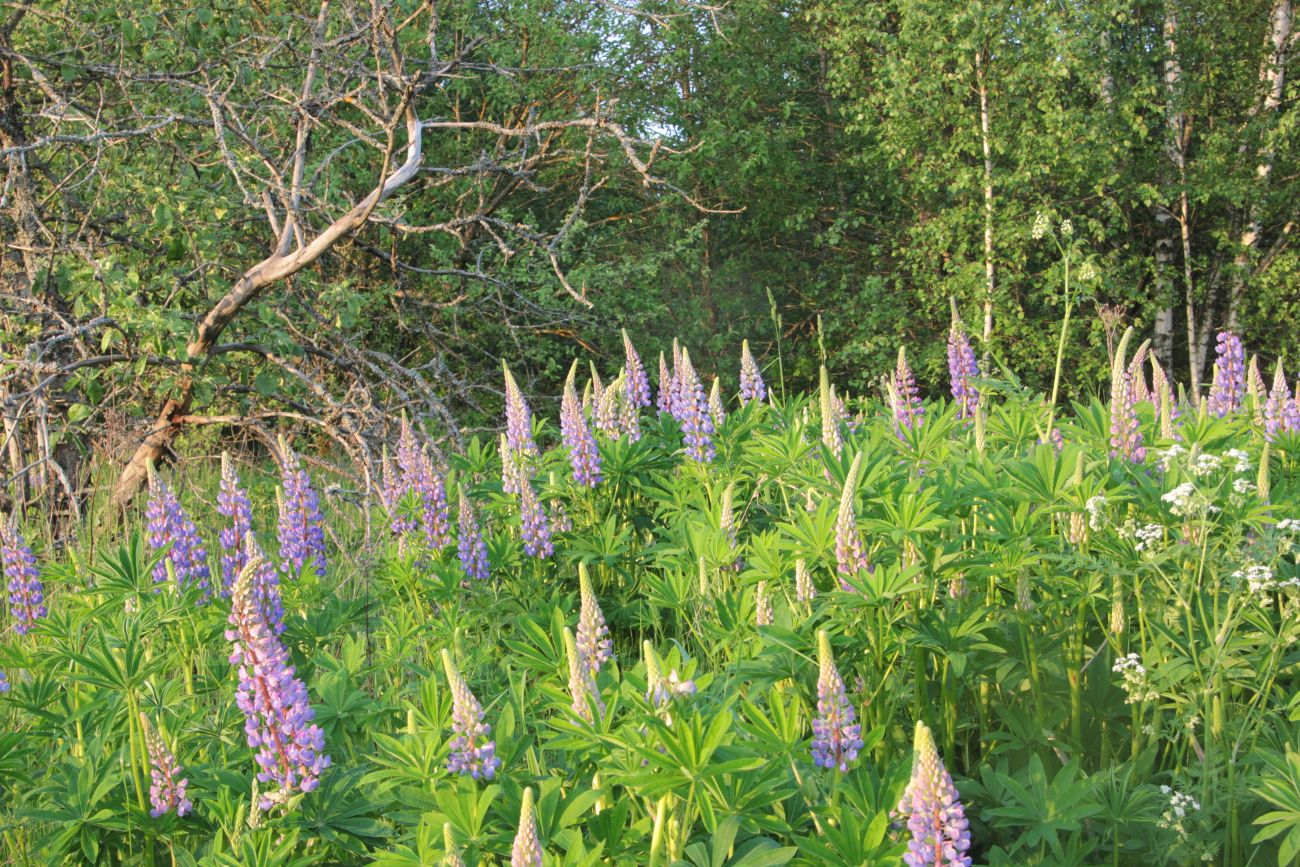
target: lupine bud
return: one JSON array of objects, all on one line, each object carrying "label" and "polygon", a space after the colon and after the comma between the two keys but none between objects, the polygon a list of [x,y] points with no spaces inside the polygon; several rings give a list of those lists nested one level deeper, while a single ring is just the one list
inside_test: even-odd
[{"label": "lupine bud", "polygon": [[14,631],[20,635],[25,635],[33,628],[37,619],[46,616],[47,610],[43,595],[43,585],[40,579],[36,559],[30,547],[26,544],[16,522],[6,527],[0,523],[0,560],[7,583],[9,607],[14,623]]},{"label": "lupine bud", "polygon": [[541,844],[538,838],[534,809],[533,790],[525,787],[517,832],[512,845],[511,867],[543,867],[543,854]]},{"label": "lupine bud", "polygon": [[1173,423],[1179,415],[1173,390],[1165,372],[1153,354],[1150,360],[1152,371],[1152,398],[1157,410],[1161,438],[1168,439],[1176,438]]},{"label": "lupine bud", "polygon": [[1246,378],[1246,386],[1247,394],[1250,399],[1255,424],[1263,424],[1263,408],[1268,392],[1259,367],[1257,354],[1252,354],[1249,360]]},{"label": "lupine bud", "polygon": [[629,337],[626,329],[622,329],[622,335],[625,353],[625,363],[624,367],[626,372],[625,391],[628,404],[634,408],[651,406],[651,394],[648,376],[643,363]]},{"label": "lupine bud", "polygon": [[618,425],[618,435],[625,435],[630,442],[637,442],[641,436],[639,417],[639,406],[626,391],[627,378],[625,374],[619,380],[624,383],[625,393],[619,402]]},{"label": "lupine bud", "polygon": [[1218,417],[1223,417],[1240,409],[1245,384],[1244,351],[1240,338],[1230,331],[1223,331],[1218,334],[1216,345],[1216,360],[1214,366],[1212,384],[1207,403],[1207,408],[1210,413]]},{"label": "lupine bud", "polygon": [[804,559],[796,559],[795,570],[796,599],[800,602],[809,602],[816,597],[816,590],[811,578],[810,572]]},{"label": "lupine bud", "polygon": [[822,364],[819,375],[819,387],[820,409],[822,432],[822,440],[827,449],[838,459],[842,454],[844,442],[841,434],[839,417],[835,410],[834,403],[834,396],[826,367]]},{"label": "lupine bud", "polygon": [[659,412],[672,414],[673,410],[674,377],[670,372],[667,366],[664,354],[661,350],[659,357],[658,370],[658,382],[659,386],[656,405]]},{"label": "lupine bud", "polygon": [[724,490],[722,495],[719,514],[719,528],[726,537],[730,548],[734,550],[737,546],[738,538],[735,517],[734,497],[735,493],[735,482],[730,482]]},{"label": "lupine bud", "polygon": [[563,442],[568,451],[574,479],[580,484],[594,488],[601,480],[601,460],[596,442],[581,408],[574,386],[575,363],[571,368],[564,388],[561,412],[561,426]]},{"label": "lupine bud", "polygon": [[571,699],[571,707],[574,713],[589,723],[593,723],[592,707],[594,703],[597,713],[603,715],[605,708],[593,675],[593,666],[576,643],[573,633],[566,627],[563,632],[569,671],[568,687]]},{"label": "lupine bud", "polygon": [[836,534],[836,562],[842,588],[847,592],[853,590],[846,578],[870,567],[861,535],[857,525],[854,504],[854,498],[857,480],[864,454],[860,451],[855,457],[847,476],[842,491],[835,528]]},{"label": "lupine bud", "polygon": [[232,584],[247,562],[244,547],[244,538],[251,530],[251,504],[246,493],[242,488],[236,471],[228,453],[223,452],[221,459],[221,478],[217,501],[217,512],[229,520],[229,524],[220,530],[219,542],[223,552],[221,558],[222,580],[221,596],[228,596]]},{"label": "lupine bud", "polygon": [[598,673],[603,663],[613,657],[613,645],[604,616],[592,588],[586,564],[580,562],[578,567],[581,599],[580,614],[576,636],[577,646],[581,657],[585,660],[593,677]]},{"label": "lupine bud", "polygon": [[890,385],[889,393],[894,416],[895,430],[901,438],[904,430],[911,430],[924,422],[924,410],[916,383],[910,367],[907,362],[904,348],[900,347],[896,367]]},{"label": "lupine bud", "polygon": [[459,499],[457,545],[458,556],[463,570],[467,577],[478,580],[486,580],[490,573],[487,547],[480,529],[473,505],[462,485],[459,489]]},{"label": "lupine bud", "polygon": [[684,348],[681,352],[681,370],[678,385],[678,410],[677,415],[682,427],[688,456],[697,462],[706,463],[713,459],[715,452],[712,440],[714,430],[703,388],[691,363],[688,352]]},{"label": "lupine bud", "polygon": [[501,433],[499,437],[499,453],[502,465],[503,492],[517,494],[529,483],[530,473],[528,456],[513,449],[505,433]]},{"label": "lupine bud", "polygon": [[443,828],[444,840],[444,855],[440,867],[467,867],[454,841],[451,824],[449,822],[444,824]]},{"label": "lupine bud", "polygon": [[495,754],[495,745],[491,737],[491,726],[484,721],[484,711],[455,666],[448,651],[445,647],[441,652],[442,662],[452,695],[452,726],[453,736],[450,742],[447,766],[449,773],[467,775],[474,779],[492,779],[501,761]]},{"label": "lupine bud", "polygon": [[709,413],[715,430],[720,430],[725,421],[726,417],[725,407],[721,395],[719,378],[715,375],[708,398]]},{"label": "lupine bud", "polygon": [[175,495],[150,466],[149,471],[150,498],[146,510],[148,538],[151,548],[158,550],[170,546],[165,557],[154,566],[153,576],[156,583],[168,580],[167,568],[170,563],[179,589],[183,590],[195,583],[202,591],[201,604],[209,599],[210,591],[209,583],[210,573],[206,551],[196,526],[184,511]]},{"label": "lupine bud", "polygon": [[1147,386],[1143,369],[1149,354],[1150,341],[1144,341],[1138,348],[1128,366],[1128,375],[1131,386],[1131,399],[1136,403],[1147,402],[1151,401],[1151,393]]},{"label": "lupine bud", "polygon": [[544,558],[550,556],[554,551],[547,515],[530,482],[525,482],[520,492],[521,534],[525,551],[529,556]]},{"label": "lupine bud", "polygon": [[951,384],[950,390],[957,407],[957,419],[973,420],[979,402],[979,392],[973,381],[979,377],[980,373],[976,357],[963,325],[957,314],[955,299],[952,299],[953,315],[948,337],[948,358]]},{"label": "lupine bud", "polygon": [[856,724],[854,708],[848,698],[843,680],[834,662],[828,634],[825,630],[819,630],[818,638],[819,675],[817,685],[818,700],[817,705],[818,714],[813,723],[812,755],[815,764],[828,769],[835,768],[844,773],[855,759],[863,744],[860,725]]},{"label": "lupine bud", "polygon": [[259,809],[266,810],[277,804],[286,804],[298,792],[310,792],[317,788],[321,771],[331,763],[324,753],[324,733],[313,721],[314,713],[309,703],[305,684],[297,677],[284,647],[268,625],[253,593],[254,576],[261,562],[255,558],[243,570],[232,588],[232,606],[226,638],[233,645],[229,661],[238,668],[237,704],[246,716],[245,734],[259,767],[256,779],[263,784],[272,783],[274,788],[259,795]]},{"label": "lupine bud", "polygon": [[595,417],[595,423],[598,430],[615,440],[620,434],[620,411],[623,400],[624,383],[621,377],[616,379],[599,392],[599,397],[596,402]]},{"label": "lupine bud", "polygon": [[755,617],[756,625],[760,627],[771,626],[774,620],[774,614],[771,600],[767,594],[765,581],[758,581],[755,598],[756,602]]},{"label": "lupine bud", "polygon": [[152,806],[150,817],[157,818],[173,810],[179,818],[187,815],[192,809],[192,804],[186,794],[188,780],[160,734],[155,729],[145,714],[141,711],[140,719],[150,764],[151,779],[150,798]]},{"label": "lupine bud", "polygon": [[740,370],[740,382],[739,395],[742,406],[752,400],[763,401],[766,397],[766,387],[759,368],[752,354],[747,340],[743,340]]},{"label": "lupine bud", "polygon": [[970,833],[958,793],[940,757],[929,729],[918,720],[915,737],[912,775],[898,808],[900,813],[908,817],[907,826],[911,836],[903,861],[910,867],[970,867],[971,859],[964,854],[970,849]]}]

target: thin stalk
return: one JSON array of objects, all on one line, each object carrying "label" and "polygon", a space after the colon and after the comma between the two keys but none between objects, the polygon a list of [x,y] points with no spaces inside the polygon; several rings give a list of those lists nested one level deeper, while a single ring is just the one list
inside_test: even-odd
[{"label": "thin stalk", "polygon": [[1072,303],[1070,293],[1070,255],[1067,247],[1064,257],[1064,277],[1065,309],[1058,343],[1046,434],[1050,435],[1054,423],[1064,354],[1072,308]]}]

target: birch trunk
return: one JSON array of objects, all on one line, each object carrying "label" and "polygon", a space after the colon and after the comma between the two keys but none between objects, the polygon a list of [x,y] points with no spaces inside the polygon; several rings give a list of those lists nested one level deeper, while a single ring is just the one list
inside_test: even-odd
[{"label": "birch trunk", "polygon": [[995,276],[993,218],[994,208],[993,169],[991,147],[989,100],[983,49],[976,51],[974,59],[979,100],[981,139],[983,159],[984,235],[983,240],[984,248],[986,292],[982,337],[986,352],[991,337],[993,325],[993,310],[996,282]]},{"label": "birch trunk", "polygon": [[1190,205],[1187,187],[1186,155],[1190,130],[1187,115],[1181,106],[1182,88],[1182,73],[1177,44],[1178,32],[1177,10],[1172,0],[1166,0],[1164,14],[1164,35],[1167,54],[1164,65],[1164,81],[1166,93],[1166,112],[1169,140],[1167,147],[1168,155],[1177,173],[1179,188],[1179,194],[1173,215],[1179,224],[1182,250],[1186,322],[1190,380],[1190,391],[1193,401],[1199,403],[1200,382],[1203,359],[1198,349],[1192,250],[1190,230]]}]

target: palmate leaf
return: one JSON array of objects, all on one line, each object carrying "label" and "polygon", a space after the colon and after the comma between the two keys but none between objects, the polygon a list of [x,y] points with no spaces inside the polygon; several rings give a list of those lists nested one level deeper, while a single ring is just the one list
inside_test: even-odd
[{"label": "palmate leaf", "polygon": [[1251,842],[1257,844],[1272,840],[1277,840],[1279,867],[1295,863],[1300,853],[1300,753],[1288,744],[1284,756],[1262,751],[1261,757],[1269,767],[1269,771],[1261,776],[1259,782],[1251,791],[1278,809],[1264,813],[1254,820],[1254,824],[1262,826]]},{"label": "palmate leaf", "polygon": [[699,842],[687,846],[685,851],[686,859],[673,863],[679,867],[774,867],[788,863],[794,856],[797,850],[793,847],[781,847],[776,841],[763,837],[750,837],[737,844],[736,840],[741,827],[741,819],[736,816],[728,816],[719,823],[709,843]]}]

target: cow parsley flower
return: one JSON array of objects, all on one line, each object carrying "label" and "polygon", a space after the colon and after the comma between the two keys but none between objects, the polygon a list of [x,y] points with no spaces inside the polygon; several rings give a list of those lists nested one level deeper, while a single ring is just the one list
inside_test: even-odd
[{"label": "cow parsley flower", "polygon": [[1141,663],[1139,656],[1135,653],[1131,653],[1124,657],[1120,657],[1114,664],[1112,670],[1121,675],[1122,680],[1121,685],[1127,694],[1126,703],[1138,703],[1157,699],[1159,694],[1149,680],[1148,672]]}]

